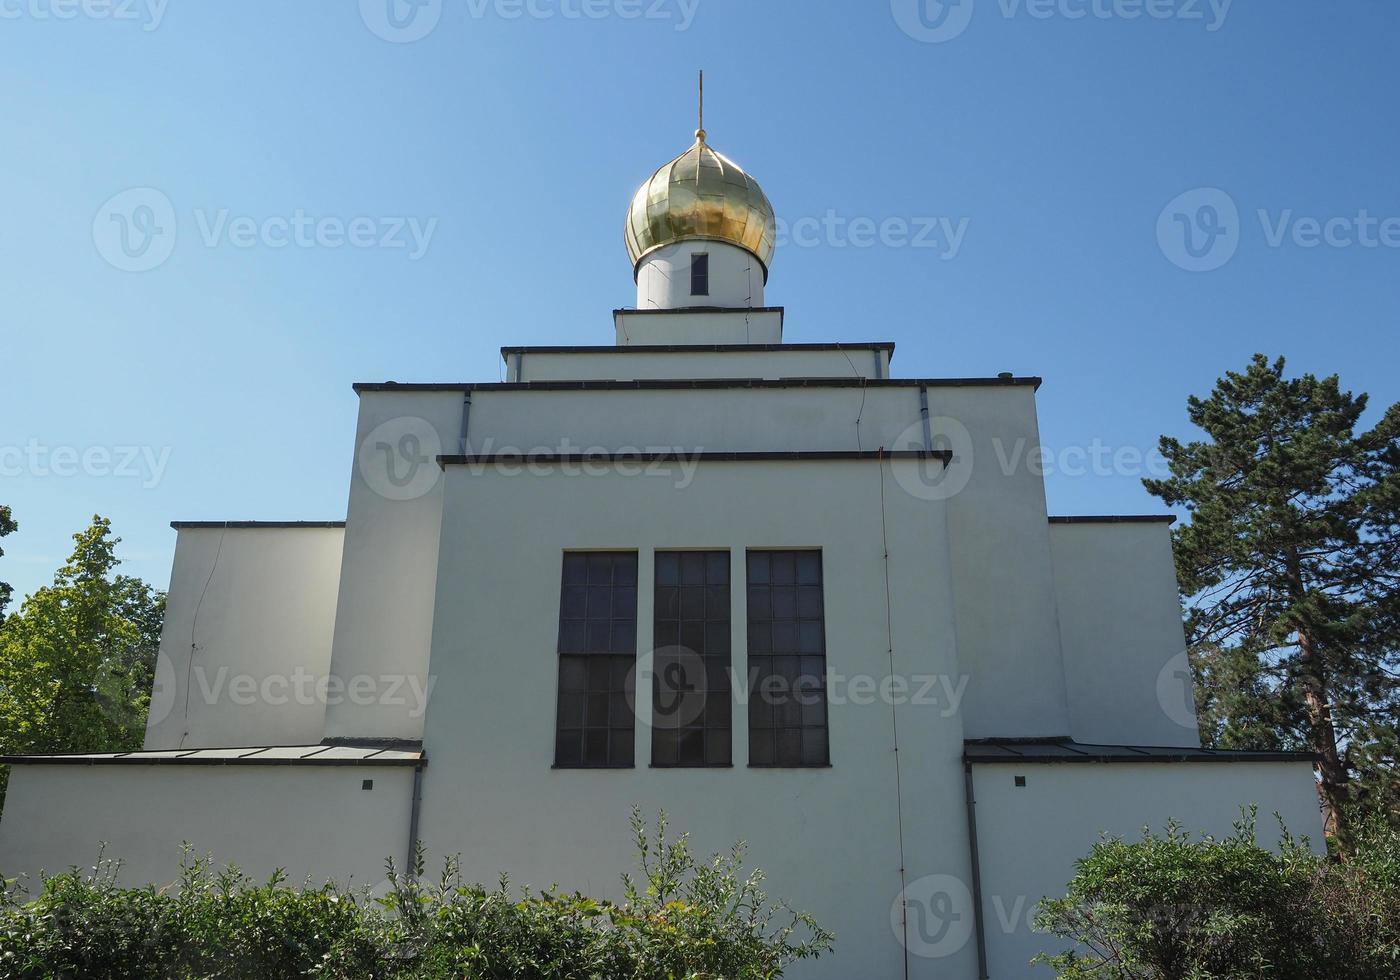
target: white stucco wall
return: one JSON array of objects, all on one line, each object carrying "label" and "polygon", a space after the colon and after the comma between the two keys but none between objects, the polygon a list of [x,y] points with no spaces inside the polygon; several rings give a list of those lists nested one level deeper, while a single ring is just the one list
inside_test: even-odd
[{"label": "white stucco wall", "polygon": [[1061,633],[1073,736],[1085,743],[1196,746],[1200,743],[1172,554],[1170,525],[1166,523],[1054,523],[1050,525]]},{"label": "white stucco wall", "polygon": [[632,349],[601,349],[573,352],[530,352],[512,355],[507,361],[507,381],[616,380],[699,378],[796,378],[829,377],[884,378],[889,376],[889,350],[851,345],[841,350],[737,350],[709,351],[698,348],[679,358],[673,351],[643,352]]},{"label": "white stucco wall", "polygon": [[738,309],[677,313],[652,310],[619,310],[614,313],[615,336],[617,345],[650,345],[777,344],[782,342],[783,314],[781,309]]},{"label": "white stucco wall", "polygon": [[[990,978],[999,980],[1049,976],[1047,969],[1027,965],[1036,953],[1062,949],[1057,940],[1035,934],[1029,926],[1037,901],[1046,896],[1063,896],[1074,871],[1075,860],[1086,855],[1103,833],[1138,840],[1145,826],[1161,833],[1171,818],[1197,834],[1228,835],[1243,806],[1259,806],[1257,829],[1261,845],[1276,846],[1278,837],[1277,812],[1295,836],[1310,836],[1316,846],[1323,840],[1312,768],[1306,763],[1211,763],[983,765],[973,766]],[[1013,785],[1017,775],[1026,776],[1026,787]]]},{"label": "white stucco wall", "polygon": [[[755,308],[764,306],[766,274],[761,262],[747,250],[719,241],[686,240],[660,248],[644,257],[637,271],[637,309],[676,309],[708,306],[738,308]],[[691,294],[692,257],[698,254],[709,254],[709,295],[695,296]]]},{"label": "white stucco wall", "polygon": [[[517,882],[617,895],[619,873],[635,866],[627,822],[632,805],[652,817],[664,808],[675,830],[692,832],[697,850],[708,853],[746,838],[752,864],[768,871],[770,893],[792,901],[841,933],[837,957],[793,970],[794,978],[901,977],[902,955],[889,915],[899,892],[898,801],[891,723],[898,718],[906,865],[912,877],[933,872],[966,876],[969,861],[963,813],[960,716],[936,685],[928,702],[867,700],[833,678],[889,678],[879,463],[843,462],[702,463],[683,487],[667,476],[623,475],[608,467],[594,475],[510,476],[496,468],[448,468],[432,664],[437,683],[427,716],[426,747],[434,760],[425,777],[422,837],[436,853],[461,851],[467,875],[488,880],[508,870]],[[726,549],[731,552],[733,665],[746,677],[745,549],[775,547],[821,548],[824,568],[832,767],[828,769],[749,769],[746,711],[735,705],[733,769],[650,769],[649,731],[637,725],[637,768],[624,770],[553,770],[561,559],[564,549],[636,549],[639,553],[639,649],[650,650],[654,549]],[[886,466],[884,501],[890,551],[890,599],[896,676],[957,678],[944,507],[899,490],[901,474]],[[970,954],[916,972],[917,977],[973,976]]]},{"label": "white stucco wall", "polygon": [[183,528],[178,533],[145,744],[150,749],[312,744],[321,741],[326,703],[315,687],[328,673],[344,531],[333,527]]},{"label": "white stucco wall", "polygon": [[463,409],[463,392],[367,392],[361,395],[335,622],[331,673],[345,690],[356,684],[366,694],[328,705],[325,734],[330,737],[422,738],[422,694],[426,690],[441,509],[441,472],[435,457],[458,451]]},{"label": "white stucco wall", "polygon": [[[1070,732],[1043,478],[1033,464],[1039,441],[1033,387],[1024,383],[985,385],[933,385],[928,388],[930,423],[938,447],[951,449],[958,457],[947,473],[914,474],[897,488],[916,502],[946,500],[958,640],[968,684],[964,710],[969,737],[1060,736]],[[754,451],[911,449],[924,445],[919,389],[913,386],[582,390],[480,390],[473,397],[470,443],[475,450],[551,451],[604,449]]]},{"label": "white stucco wall", "polygon": [[[104,840],[106,857],[124,860],[123,883],[168,883],[178,876],[181,842],[187,841],[199,852],[211,852],[217,864],[235,863],[256,878],[265,878],[280,866],[296,884],[309,875],[372,886],[384,879],[384,860],[392,856],[401,868],[406,855],[413,770],[409,767],[109,765],[14,765],[0,829],[0,876],[28,875],[37,884],[38,873],[92,865]],[[373,790],[361,789],[363,779],[373,779]]]}]

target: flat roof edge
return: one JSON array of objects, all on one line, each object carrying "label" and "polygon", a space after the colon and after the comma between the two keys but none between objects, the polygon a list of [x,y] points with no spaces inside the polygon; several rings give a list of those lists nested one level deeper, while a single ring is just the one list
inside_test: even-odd
[{"label": "flat roof edge", "polygon": [[[194,766],[282,766],[288,765],[314,766],[401,766],[426,765],[427,757],[420,745],[413,747],[399,745],[367,746],[348,746],[320,744],[304,746],[261,746],[172,750],[138,750],[114,753],[79,753],[36,755],[0,756],[0,764],[39,766],[177,765]],[[262,755],[267,752],[306,749],[303,755]],[[359,749],[363,755],[344,754],[347,749]]]},{"label": "flat roof edge", "polygon": [[1314,764],[1318,756],[1306,752],[1229,750],[1210,748],[1098,743],[1080,743],[1068,738],[987,738],[965,740],[963,759],[966,764],[1008,765],[1077,764],[1091,763],[1114,764],[1206,763],[1221,764],[1275,763]]},{"label": "flat roof edge", "polygon": [[621,316],[664,316],[694,314],[721,314],[744,315],[759,313],[777,313],[781,317],[785,316],[785,306],[742,307],[696,306],[667,309],[650,309],[614,308],[613,313],[614,318]]},{"label": "flat roof edge", "polygon": [[228,521],[184,521],[176,520],[170,522],[170,526],[175,530],[188,529],[341,529],[346,527],[346,521],[256,521],[250,520]]},{"label": "flat roof edge", "polygon": [[1031,387],[1038,390],[1044,380],[1038,376],[1018,377],[879,379],[855,377],[772,379],[688,379],[616,381],[612,380],[454,383],[359,382],[352,386],[355,393],[376,392],[563,391],[608,390],[662,390],[826,388],[1015,387]]},{"label": "flat roof edge", "polygon": [[501,453],[454,455],[441,455],[436,458],[441,466],[505,463],[523,464],[611,462],[649,463],[662,462],[804,462],[902,460],[923,460],[936,459],[947,465],[954,454],[949,450],[922,450],[826,451],[809,451],[739,452],[610,452],[588,453]]},{"label": "flat roof edge", "polygon": [[529,346],[504,346],[500,348],[503,360],[517,354],[618,354],[641,353],[758,353],[792,351],[815,351],[878,350],[893,352],[897,343],[890,341],[872,342],[846,343],[717,344],[583,345]]},{"label": "flat roof edge", "polygon": [[1048,518],[1050,524],[1161,524],[1174,525],[1179,519],[1173,515],[1108,515],[1104,516],[1052,516]]},{"label": "flat roof edge", "polygon": [[965,763],[978,765],[1111,764],[1168,764],[1201,763],[1211,764],[1288,763],[1316,763],[1316,757],[1306,753],[1232,753],[1220,752],[1209,754],[1158,754],[1135,757],[1108,754],[1102,755],[1087,754],[1082,756],[1014,756],[984,755],[968,751],[964,756]]},{"label": "flat roof edge", "polygon": [[227,758],[184,758],[178,757],[144,758],[117,757],[96,759],[90,758],[55,756],[5,756],[0,758],[0,764],[40,766],[44,765],[65,766],[163,766],[167,765],[219,767],[232,766],[318,766],[322,767],[343,766],[377,767],[426,765],[426,758],[377,758],[349,759],[345,758],[319,759],[315,757],[291,759]]}]

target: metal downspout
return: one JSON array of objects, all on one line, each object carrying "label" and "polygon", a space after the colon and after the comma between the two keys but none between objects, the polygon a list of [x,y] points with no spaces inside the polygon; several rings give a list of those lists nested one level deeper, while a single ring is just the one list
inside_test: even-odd
[{"label": "metal downspout", "polygon": [[468,434],[470,413],[472,401],[472,394],[470,390],[464,392],[461,426],[459,440],[459,454],[464,456],[468,454]]},{"label": "metal downspout", "polygon": [[977,950],[979,976],[980,980],[989,980],[986,946],[985,928],[983,918],[983,905],[979,847],[978,840],[973,772],[972,763],[964,761],[965,787],[971,866],[973,910]]},{"label": "metal downspout", "polygon": [[422,797],[422,779],[426,760],[424,757],[415,765],[413,783],[409,829],[406,869],[409,877],[417,877],[416,857],[419,844],[419,825]]},{"label": "metal downspout", "polygon": [[920,404],[920,411],[924,440],[924,448],[931,451],[934,447],[931,426],[928,398],[928,388],[925,384],[919,388]]}]

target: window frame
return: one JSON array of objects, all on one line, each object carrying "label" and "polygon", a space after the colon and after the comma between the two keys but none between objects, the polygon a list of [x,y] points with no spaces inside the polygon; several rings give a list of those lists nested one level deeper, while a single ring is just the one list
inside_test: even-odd
[{"label": "window frame", "polygon": [[697,252],[691,254],[690,283],[690,296],[711,296],[710,286],[711,257],[709,252]]},{"label": "window frame", "polygon": [[[637,625],[639,554],[635,549],[569,549],[562,552],[556,660],[556,706],[552,769],[631,769],[636,767],[636,704],[635,687],[638,641]],[[602,761],[590,757],[590,737],[597,738],[600,732],[607,746]],[[608,582],[594,582],[595,558],[607,558]],[[607,615],[590,615],[606,587]],[[570,735],[577,737],[577,754],[561,752]],[[590,724],[596,708],[602,708],[606,722]],[[584,570],[582,582],[571,577],[580,561]],[[603,644],[595,632],[606,626],[607,642]],[[631,591],[629,618],[625,592]],[[583,684],[569,681],[578,679],[582,667]],[[579,613],[580,589],[583,604]]]},{"label": "window frame", "polygon": [[[653,649],[650,768],[662,769],[733,768],[734,693],[733,688],[733,553],[728,549],[656,549],[653,554]],[[682,669],[699,669],[706,677],[697,722],[672,725],[658,724],[663,682],[673,650],[680,651]],[[682,742],[686,732],[700,736],[700,761],[682,761]],[[666,733],[675,732],[674,761],[664,757]],[[674,562],[674,574],[663,567]],[[716,572],[722,567],[722,583]],[[697,640],[701,650],[692,649]]]},{"label": "window frame", "polygon": [[[818,769],[831,767],[830,722],[826,634],[824,554],[821,548],[748,548],[744,562],[747,708],[749,769]],[[793,703],[770,701],[761,688],[770,677],[787,676],[793,661],[797,664],[787,696]],[[780,577],[772,560],[776,556],[792,559],[792,581],[777,581]],[[795,734],[798,740],[797,759],[783,757],[782,740]],[[767,562],[763,581],[755,581],[754,558],[762,556]],[[799,562],[802,556],[815,556],[815,579],[810,582],[812,564]],[[810,704],[801,699],[815,692],[819,699]],[[771,755],[760,750],[765,739],[771,744]],[[821,734],[810,736],[813,750],[808,758],[809,732]],[[820,667],[820,675],[808,672],[808,666]],[[790,713],[786,719],[779,717],[779,707]],[[803,682],[820,677],[814,688]],[[784,615],[773,613],[780,604]],[[790,720],[795,710],[798,721]]]}]

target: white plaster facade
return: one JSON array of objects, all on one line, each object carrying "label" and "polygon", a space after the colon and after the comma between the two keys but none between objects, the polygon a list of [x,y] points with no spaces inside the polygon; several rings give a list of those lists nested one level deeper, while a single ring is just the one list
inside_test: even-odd
[{"label": "white plaster facade", "polygon": [[[782,344],[783,315],[747,290],[752,255],[711,265],[713,310],[665,292],[647,273],[703,244],[714,256],[729,247],[706,241],[654,252],[638,281],[659,309],[616,310],[614,346],[503,349],[507,382],[451,385],[362,384],[345,526],[180,525],[161,660],[171,706],[149,726],[146,753],[78,760],[32,759],[15,766],[0,836],[0,867],[7,875],[90,863],[102,839],[134,880],[168,880],[182,839],[247,868],[366,880],[420,838],[434,855],[460,853],[469,876],[617,895],[619,872],[632,868],[628,811],[663,811],[705,851],[746,839],[774,894],[793,900],[839,934],[836,955],[792,971],[797,978],[929,977],[1024,977],[1040,939],[1006,918],[1006,900],[1058,893],[1099,832],[1130,833],[1171,820],[1219,833],[1243,805],[1283,814],[1296,834],[1321,832],[1309,761],[1201,752],[1191,702],[1166,518],[1051,520],[1041,475],[1027,464],[1005,465],[1012,445],[1029,461],[1039,445],[1035,378],[892,379],[890,343]],[[731,570],[729,658],[734,677],[747,676],[745,555],[757,549],[818,550],[822,556],[829,766],[750,767],[746,684],[735,684],[730,767],[662,768],[651,766],[651,685],[638,685],[632,767],[603,769],[556,767],[562,559],[566,551],[636,552],[636,655],[645,670],[653,644],[656,551],[727,551]],[[224,666],[258,690],[250,704],[199,676]],[[313,700],[270,703],[292,673],[313,675]]]}]

